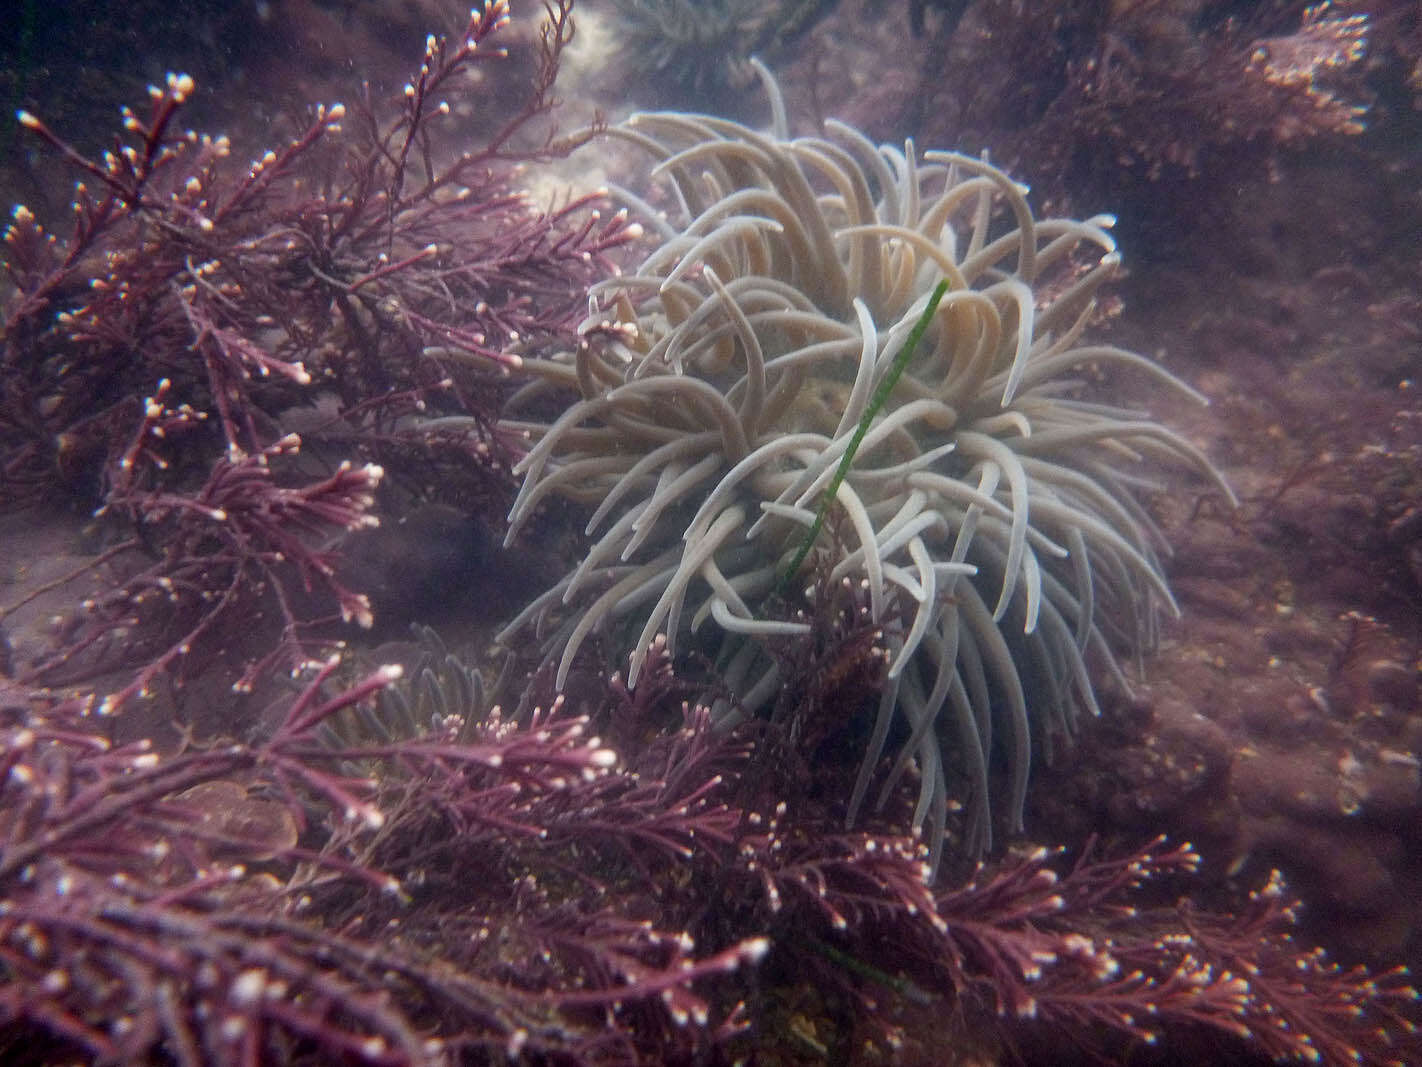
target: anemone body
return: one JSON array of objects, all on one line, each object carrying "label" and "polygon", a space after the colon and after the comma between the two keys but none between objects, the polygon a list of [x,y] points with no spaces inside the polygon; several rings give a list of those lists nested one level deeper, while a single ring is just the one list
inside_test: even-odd
[{"label": "anemone body", "polygon": [[[963,848],[974,852],[990,845],[994,791],[1010,828],[1020,826],[1031,755],[1069,732],[1081,711],[1097,711],[1087,664],[1117,672],[1115,652],[1149,646],[1159,612],[1176,610],[1159,561],[1165,547],[1140,500],[1158,471],[1186,467],[1225,487],[1200,450],[1143,414],[1081,399],[1076,375],[1086,366],[1123,365],[1191,391],[1141,355],[1081,341],[1099,289],[1119,265],[1107,219],[1034,219],[1021,186],[980,158],[876,146],[851,128],[831,123],[823,137],[787,138],[779,105],[775,131],[764,135],[724,119],[677,113],[640,114],[610,132],[648,151],[685,218],[669,223],[629,194],[630,205],[660,231],[660,245],[632,272],[600,284],[577,351],[527,361],[536,381],[515,396],[505,428],[528,436],[521,490],[510,514],[510,541],[540,501],[557,496],[589,505],[587,556],[507,627],[506,637],[537,627],[556,662],[559,687],[589,635],[600,630],[627,655],[631,687],[660,633],[675,652],[696,639],[715,654],[738,701],[718,712],[728,722],[766,706],[780,682],[766,645],[810,630],[793,608],[809,567],[779,593],[861,422],[866,429],[828,508],[832,535],[816,539],[809,561],[834,579],[860,582],[888,656],[887,682],[847,815],[858,818],[878,774],[881,797],[912,766],[920,784],[915,816],[939,855],[950,794],[964,800]],[[940,280],[949,286],[893,388],[880,388]],[[572,397],[556,418],[537,417],[557,394]]]}]

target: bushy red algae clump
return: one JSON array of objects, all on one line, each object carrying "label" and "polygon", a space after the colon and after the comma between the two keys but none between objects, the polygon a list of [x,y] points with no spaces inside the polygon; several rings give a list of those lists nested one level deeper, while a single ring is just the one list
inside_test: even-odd
[{"label": "bushy red algae clump", "polygon": [[834,1062],[925,1062],[920,1012],[933,1009],[939,1050],[1069,1040],[1108,1059],[1129,1044],[1205,1036],[1217,1050],[1337,1064],[1406,1062],[1404,1012],[1415,996],[1400,972],[1343,971],[1289,940],[1290,905],[1276,880],[1252,895],[1234,917],[1150,902],[1143,883],[1189,876],[1199,856],[1162,841],[1107,857],[1088,847],[1065,868],[1047,848],[1012,853],[953,888],[931,889],[921,841],[885,830],[844,831],[837,804],[781,794],[786,779],[757,761],[765,733],[714,734],[706,706],[682,704],[681,725],[622,753],[605,746],[591,728],[673,715],[681,682],[659,649],[635,698],[616,683],[605,688],[592,717],[571,714],[562,698],[515,721],[494,710],[473,721],[447,716],[422,732],[387,740],[332,742],[323,727],[399,681],[400,670],[385,666],[344,688],[332,685],[336,660],[317,670],[262,742],[211,742],[162,753],[145,741],[111,745],[81,698],[59,702],[12,691],[6,700],[0,789],[0,1038],[94,1061],[218,1064],[267,1060],[364,1063],[553,1062],[574,1064],[732,1062],[751,1047],[790,1049],[785,1008],[807,981],[850,1015],[797,1013]]},{"label": "bushy red algae clump", "polygon": [[114,573],[109,594],[85,604],[65,626],[63,648],[15,668],[27,681],[53,684],[138,663],[148,666],[113,702],[146,689],[156,670],[169,670],[238,602],[274,618],[285,666],[320,651],[309,639],[313,624],[334,616],[369,625],[364,596],[338,582],[323,547],[334,534],[375,523],[376,486],[384,479],[396,501],[416,496],[499,498],[505,484],[491,424],[505,372],[520,363],[510,346],[569,334],[590,282],[610,268],[606,255],[636,232],[620,215],[603,219],[589,195],[541,212],[508,183],[513,160],[558,155],[567,144],[533,130],[552,108],[551,84],[572,29],[568,6],[551,8],[531,84],[479,150],[451,151],[449,94],[468,84],[474,69],[502,55],[494,41],[508,10],[497,2],[474,12],[461,40],[428,40],[421,68],[393,103],[316,106],[300,133],[246,166],[233,166],[229,140],[182,130],[177,123],[194,83],[182,74],[153,89],[147,115],[124,110],[124,132],[100,159],[84,157],[33,114],[19,119],[80,172],[68,237],[49,232],[26,207],[17,207],[5,236],[4,336],[0,362],[0,493],[13,505],[68,497],[97,510],[113,543],[101,559]]}]

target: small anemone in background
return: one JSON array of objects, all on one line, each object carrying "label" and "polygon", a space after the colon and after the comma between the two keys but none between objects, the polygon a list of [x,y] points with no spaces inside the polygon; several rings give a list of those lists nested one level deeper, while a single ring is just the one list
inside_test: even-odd
[{"label": "small anemone in background", "polygon": [[400,664],[400,676],[375,694],[374,703],[357,703],[324,721],[317,735],[334,748],[355,748],[367,744],[391,744],[428,735],[447,736],[450,740],[465,742],[486,719],[490,711],[481,674],[461,656],[451,651],[435,629],[426,625],[412,625],[409,641],[382,646],[380,656]]},{"label": "small anemone in background", "polygon": [[775,4],[754,0],[613,0],[625,38],[625,53],[645,75],[662,82],[674,83],[681,90],[699,95],[745,86],[755,81],[748,59],[760,36],[772,20]]},{"label": "small anemone in background", "polygon": [[850,824],[861,816],[877,775],[882,799],[911,767],[919,777],[914,823],[941,859],[951,794],[964,801],[963,848],[971,856],[991,846],[994,798],[1012,831],[1020,828],[1032,754],[1071,734],[1081,711],[1098,712],[1088,663],[1121,676],[1115,655],[1151,647],[1160,614],[1178,612],[1161,566],[1168,547],[1143,502],[1165,470],[1192,472],[1234,498],[1201,450],[1144,413],[1090,399],[1080,382],[1090,367],[1128,368],[1203,402],[1203,397],[1143,355],[1083,340],[1100,288],[1120,265],[1108,218],[1034,219],[1022,186],[984,160],[956,153],[876,146],[855,129],[830,121],[823,137],[789,138],[783,105],[769,73],[756,63],[773,101],[771,134],[708,115],[642,113],[608,132],[647,151],[686,219],[673,224],[632,193],[620,194],[661,236],[640,266],[596,286],[577,350],[525,361],[533,380],[511,399],[503,426],[530,441],[507,538],[512,541],[542,500],[561,498],[589,506],[587,556],[509,624],[501,639],[538,632],[560,688],[593,633],[629,660],[626,685],[634,688],[660,633],[674,654],[695,646],[713,658],[734,698],[712,709],[724,726],[769,708],[783,682],[775,644],[809,634],[814,588],[799,593],[812,574],[860,583],[887,660],[882,698],[846,811]]}]

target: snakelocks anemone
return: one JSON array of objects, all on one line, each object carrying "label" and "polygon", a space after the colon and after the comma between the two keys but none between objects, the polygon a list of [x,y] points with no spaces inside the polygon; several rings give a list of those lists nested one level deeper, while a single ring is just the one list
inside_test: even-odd
[{"label": "snakelocks anemone", "polygon": [[[1203,401],[1194,391],[1140,354],[1081,340],[1099,288],[1119,267],[1108,218],[1034,219],[1022,186],[984,160],[952,152],[875,146],[856,130],[830,121],[822,137],[789,138],[778,95],[766,75],[776,121],[767,135],[709,115],[642,113],[608,132],[647,151],[686,219],[670,224],[632,194],[618,194],[660,234],[660,244],[633,272],[598,284],[577,351],[526,360],[533,381],[513,398],[504,427],[528,439],[508,539],[552,496],[589,506],[587,556],[506,627],[504,640],[536,629],[556,663],[558,687],[594,631],[628,657],[627,683],[634,687],[655,641],[684,652],[693,640],[718,660],[738,701],[717,711],[727,723],[768,705],[780,685],[776,663],[762,645],[810,630],[793,608],[812,570],[861,583],[888,655],[887,683],[848,808],[851,824],[869,798],[916,768],[920,791],[914,818],[939,859],[950,795],[962,800],[964,849],[990,847],[993,801],[1011,828],[1020,827],[1032,753],[1069,734],[1081,710],[1098,711],[1086,662],[1119,674],[1114,654],[1151,645],[1159,613],[1177,611],[1159,561],[1165,545],[1140,500],[1162,470],[1185,469],[1231,492],[1198,448],[1145,415],[1081,397],[1081,372],[1109,364],[1134,369]],[[829,520],[796,575],[790,576],[823,505]],[[572,398],[550,419],[556,396]]]}]

